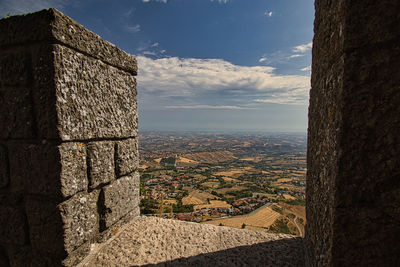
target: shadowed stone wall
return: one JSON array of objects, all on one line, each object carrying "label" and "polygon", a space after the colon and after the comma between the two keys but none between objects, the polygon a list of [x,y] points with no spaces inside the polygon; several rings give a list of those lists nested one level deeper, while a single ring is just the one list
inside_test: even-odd
[{"label": "shadowed stone wall", "polygon": [[308,141],[307,206],[307,220],[306,237],[309,262],[314,266],[400,266],[400,156],[400,29],[400,1],[344,0],[337,1],[323,0],[315,0],[316,15],[314,25],[314,32],[312,78],[312,87],[310,95]]},{"label": "shadowed stone wall", "polygon": [[122,224],[133,216],[138,216],[139,186],[137,138],[136,76],[137,66],[135,59],[54,9],[23,16],[17,16],[0,20],[0,236],[0,266],[45,266],[74,265],[87,254],[91,243],[106,239]]}]

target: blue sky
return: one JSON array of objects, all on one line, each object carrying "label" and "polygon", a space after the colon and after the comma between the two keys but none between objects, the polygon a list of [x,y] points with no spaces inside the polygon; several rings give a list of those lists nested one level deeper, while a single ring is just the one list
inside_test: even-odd
[{"label": "blue sky", "polygon": [[307,128],[307,112],[310,83],[310,73],[314,10],[312,0],[120,0],[116,1],[102,0],[0,0],[0,17],[9,14],[20,14],[51,7],[55,7],[97,34],[131,54],[137,57],[139,64],[138,85],[139,117],[140,130],[246,131],[294,131],[305,132]]}]

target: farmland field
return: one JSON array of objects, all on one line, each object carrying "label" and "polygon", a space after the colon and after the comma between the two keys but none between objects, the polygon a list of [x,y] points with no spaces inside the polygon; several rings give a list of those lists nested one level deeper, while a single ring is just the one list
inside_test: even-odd
[{"label": "farmland field", "polygon": [[251,227],[258,230],[267,230],[269,226],[273,224],[275,220],[282,215],[268,207],[264,207],[258,211],[249,215],[245,215],[243,216],[216,220],[204,222],[203,223],[218,225],[222,224],[223,226],[227,226],[237,228],[242,228],[243,223],[247,227]]}]

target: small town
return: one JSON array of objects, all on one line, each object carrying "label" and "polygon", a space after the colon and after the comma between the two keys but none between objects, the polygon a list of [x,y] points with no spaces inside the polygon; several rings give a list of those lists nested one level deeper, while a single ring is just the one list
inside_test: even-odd
[{"label": "small town", "polygon": [[141,214],[173,219],[275,232],[282,232],[300,235],[304,233],[305,215],[305,135],[295,134],[250,135],[240,134],[169,134],[152,132],[139,135],[141,186]]}]

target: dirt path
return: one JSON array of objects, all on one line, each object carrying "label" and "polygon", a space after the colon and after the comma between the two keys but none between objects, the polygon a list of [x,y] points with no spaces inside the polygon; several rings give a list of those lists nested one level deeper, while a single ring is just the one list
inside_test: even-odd
[{"label": "dirt path", "polygon": [[297,215],[295,215],[294,222],[294,223],[297,228],[299,232],[299,234],[302,238],[303,234],[300,227],[299,226],[296,221],[297,219]]}]

